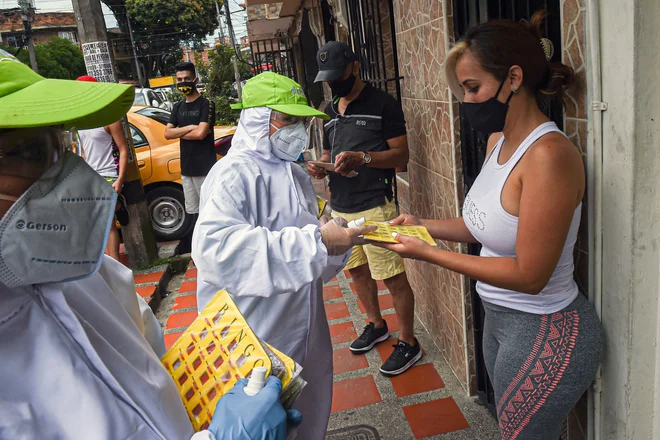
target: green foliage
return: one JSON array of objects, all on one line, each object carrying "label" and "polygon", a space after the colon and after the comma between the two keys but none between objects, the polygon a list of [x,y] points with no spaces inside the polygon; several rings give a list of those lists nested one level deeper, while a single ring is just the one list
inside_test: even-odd
[{"label": "green foliage", "polygon": [[164,93],[165,93],[170,102],[174,103],[182,100],[185,99],[185,95],[184,95],[175,88],[173,89],[164,89]]},{"label": "green foliage", "polygon": [[[35,51],[39,73],[41,75],[48,78],[65,79],[75,79],[82,75],[86,75],[86,70],[83,55],[79,47],[66,39],[56,37],[46,43],[35,46]],[[30,66],[28,49],[22,49],[17,56],[20,61]],[[15,53],[16,49],[3,48],[11,53]]]},{"label": "green foliage", "polygon": [[130,17],[139,61],[145,66],[147,78],[159,75],[164,75],[172,73],[173,67],[182,57],[181,45],[198,44],[208,35],[215,31],[217,27],[217,21],[214,0],[108,0],[104,2],[113,12],[120,28],[124,33],[128,34],[126,11]]},{"label": "green foliage", "polygon": [[237,123],[239,114],[236,110],[232,110],[230,106],[232,102],[228,96],[219,96],[217,97],[209,97],[209,99],[212,99],[215,104],[216,112],[216,125],[234,125]]},{"label": "green foliage", "polygon": [[[206,89],[205,96],[215,102],[216,106],[216,124],[225,125],[235,124],[238,119],[238,113],[230,108],[230,104],[235,100],[231,99],[237,95],[234,88],[235,76],[232,58],[235,54],[234,50],[229,47],[218,45],[215,50],[209,53],[209,63],[204,63],[199,56],[196,56],[196,65],[200,78],[206,85]],[[243,81],[253,76],[250,71],[250,67],[244,63],[239,63],[239,72]]]}]

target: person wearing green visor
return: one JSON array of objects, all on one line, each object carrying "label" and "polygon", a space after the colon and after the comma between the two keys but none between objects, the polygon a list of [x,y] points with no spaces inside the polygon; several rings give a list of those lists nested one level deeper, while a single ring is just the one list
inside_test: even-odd
[{"label": "person wearing green visor", "polygon": [[326,118],[325,114],[309,106],[300,85],[288,78],[271,72],[264,72],[247,81],[242,91],[242,102],[234,106],[242,111],[229,153],[214,165],[202,186],[199,218],[193,234],[192,255],[198,270],[197,308],[201,311],[219,289],[227,290],[258,337],[292,358],[303,367],[302,376],[308,384],[294,404],[302,412],[302,423],[298,429],[298,438],[306,440],[324,440],[331,408],[333,374],[331,341],[322,298],[323,283],[333,278],[345,265],[353,245],[364,242],[362,235],[376,227],[347,228],[345,219],[319,220],[318,204],[310,176],[294,162],[308,146],[307,126],[312,117]]},{"label": "person wearing green visor", "polygon": [[117,196],[112,187],[77,155],[69,151],[73,127],[81,129],[109,125],[124,116],[133,103],[133,88],[126,85],[45,79],[7,53],[0,49],[0,356],[3,364],[0,382],[0,439],[182,440],[186,439],[285,440],[288,420],[298,424],[301,415],[293,409],[286,413],[279,402],[281,383],[273,376],[259,393],[251,397],[242,392],[247,382],[241,381],[217,404],[210,428],[195,434],[174,381],[158,359],[165,351],[161,328],[147,304],[137,296],[131,270],[104,254]]}]

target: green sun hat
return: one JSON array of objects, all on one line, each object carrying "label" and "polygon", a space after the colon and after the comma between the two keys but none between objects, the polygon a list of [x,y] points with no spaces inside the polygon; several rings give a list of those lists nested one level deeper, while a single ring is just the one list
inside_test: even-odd
[{"label": "green sun hat", "polygon": [[230,105],[234,109],[242,109],[258,107],[267,107],[285,114],[302,117],[317,117],[328,120],[329,116],[322,112],[308,105],[308,102],[301,87],[298,83],[287,77],[271,72],[263,72],[247,81],[242,89],[242,102]]},{"label": "green sun hat", "polygon": [[132,105],[134,97],[134,90],[132,86],[113,83],[100,83],[53,79],[47,79],[37,74],[10,54],[0,49],[0,129],[48,126],[62,126],[65,130],[74,127],[78,129],[94,128],[111,124],[121,119],[128,111]]}]

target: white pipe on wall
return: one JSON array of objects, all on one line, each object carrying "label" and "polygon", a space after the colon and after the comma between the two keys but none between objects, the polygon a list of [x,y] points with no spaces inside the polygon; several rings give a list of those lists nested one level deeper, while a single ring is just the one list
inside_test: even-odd
[{"label": "white pipe on wall", "polygon": [[[601,76],[599,0],[587,0],[588,27],[589,72],[590,76],[588,97],[591,104],[592,115],[589,119],[589,137],[587,156],[588,201],[589,217],[588,228],[589,242],[589,286],[588,295],[600,319],[602,315],[602,212],[603,158],[603,112],[607,107],[602,101]],[[592,388],[589,390],[588,435],[588,440],[601,440],[601,372],[599,368]]]}]

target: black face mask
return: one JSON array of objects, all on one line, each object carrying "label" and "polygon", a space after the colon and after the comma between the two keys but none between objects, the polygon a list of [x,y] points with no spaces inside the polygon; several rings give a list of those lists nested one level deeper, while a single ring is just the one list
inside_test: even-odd
[{"label": "black face mask", "polygon": [[354,86],[357,79],[355,75],[351,73],[349,77],[343,80],[339,80],[329,83],[329,87],[330,87],[334,95],[340,97],[344,97],[350,94]]},{"label": "black face mask", "polygon": [[504,79],[500,85],[494,97],[480,103],[462,103],[462,105],[469,123],[473,129],[486,134],[501,132],[504,128],[510,101],[514,95],[513,90],[504,104],[497,99],[507,78]]},{"label": "black face mask", "polygon": [[185,82],[181,82],[177,83],[177,88],[182,94],[187,95],[191,94],[196,86],[194,81],[187,81]]}]

